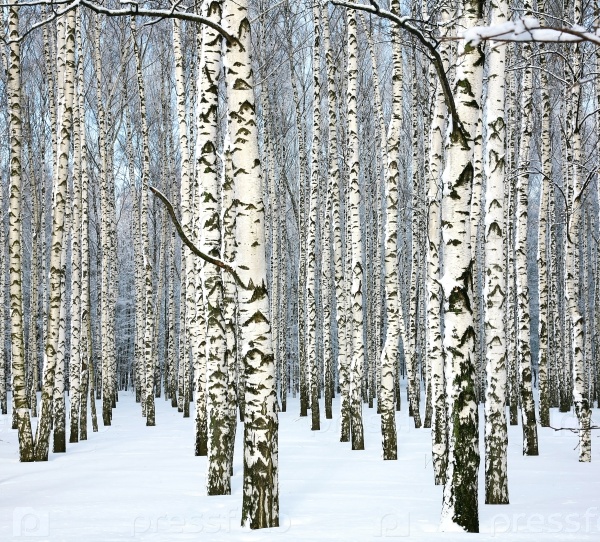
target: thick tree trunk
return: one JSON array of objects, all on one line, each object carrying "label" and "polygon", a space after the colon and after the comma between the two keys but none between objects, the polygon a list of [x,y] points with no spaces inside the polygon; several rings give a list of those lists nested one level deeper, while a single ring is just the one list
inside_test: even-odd
[{"label": "thick tree trunk", "polygon": [[[443,177],[442,216],[443,223],[442,238],[444,249],[444,273],[441,280],[444,296],[444,351],[446,363],[446,389],[448,409],[449,442],[447,479],[444,489],[442,513],[442,529],[479,532],[478,503],[478,483],[479,449],[477,400],[474,387],[475,371],[473,356],[472,272],[473,262],[470,244],[470,215],[471,193],[475,170],[473,148],[478,122],[481,96],[473,94],[472,90],[480,88],[483,71],[482,53],[479,48],[460,44],[459,59],[456,69],[454,88],[457,112],[462,125],[453,125],[448,132],[447,161]],[[481,15],[482,4],[476,0],[465,0],[460,22],[465,28],[478,24]]]},{"label": "thick tree trunk", "polygon": [[[522,115],[519,148],[519,157],[516,200],[516,224],[515,239],[517,290],[517,361],[519,376],[519,384],[523,433],[523,455],[538,455],[537,428],[532,386],[532,370],[530,344],[530,329],[529,292],[527,270],[527,223],[528,211],[529,159],[532,130],[532,100],[533,96],[532,81],[532,69],[528,65],[524,72],[521,91],[521,111]],[[529,61],[530,46],[526,43],[523,47],[524,57]]]},{"label": "thick tree trunk", "polygon": [[258,149],[258,137],[254,104],[253,79],[250,60],[250,28],[246,0],[241,0],[234,5],[226,1],[223,18],[224,26],[238,41],[228,43],[226,77],[229,114],[228,120],[233,178],[235,185],[238,211],[236,226],[238,245],[239,278],[245,287],[238,291],[241,340],[241,355],[244,359],[245,387],[244,460],[244,492],[242,510],[242,524],[254,529],[279,526],[278,453],[278,419],[277,414],[276,373],[273,361],[267,289],[264,217],[264,208],[262,200],[261,171]]},{"label": "thick tree trunk", "polygon": [[[443,143],[446,126],[447,110],[441,85],[438,84],[431,124],[429,158],[429,170],[427,194],[428,212],[427,277],[426,281],[427,293],[427,349],[426,353],[430,366],[430,377],[432,416],[432,455],[435,485],[444,485],[446,477],[448,445],[447,424],[447,413],[445,401],[445,380],[441,321],[442,299],[442,290],[440,284],[440,251],[442,247],[441,228],[441,192],[440,173],[443,169],[444,159]],[[444,47],[441,52],[443,59],[447,63],[448,48]],[[447,19],[447,12],[443,12],[442,16]]]}]

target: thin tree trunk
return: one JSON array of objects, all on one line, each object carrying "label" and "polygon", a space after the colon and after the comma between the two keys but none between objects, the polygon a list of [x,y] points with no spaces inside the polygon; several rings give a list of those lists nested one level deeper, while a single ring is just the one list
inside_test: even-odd
[{"label": "thin tree trunk", "polygon": [[363,299],[364,272],[363,268],[362,237],[360,217],[359,161],[357,103],[358,55],[356,12],[348,9],[347,14],[348,38],[348,87],[347,92],[348,114],[348,147],[350,152],[348,161],[349,217],[352,255],[351,268],[352,327],[352,347],[353,353],[350,365],[350,422],[351,442],[353,450],[364,450],[364,438],[362,418],[361,390],[365,353],[364,338]]},{"label": "thin tree trunk", "polygon": [[[507,451],[506,389],[507,375],[506,339],[503,319],[505,300],[505,238],[506,232],[504,186],[506,181],[505,168],[505,143],[506,133],[504,120],[505,108],[505,77],[506,47],[491,47],[488,56],[488,70],[490,74],[486,107],[487,128],[485,146],[485,173],[486,177],[484,242],[485,248],[484,289],[484,317],[486,349],[486,365],[487,381],[485,399],[485,504],[508,504]],[[490,25],[502,24],[507,21],[508,6],[506,0],[498,0],[493,4]]]},{"label": "thin tree trunk", "polygon": [[540,425],[547,428],[550,424],[550,395],[548,379],[550,312],[550,295],[548,271],[549,254],[548,245],[548,227],[551,175],[552,171],[552,143],[550,131],[550,101],[546,57],[542,48],[540,59],[542,94],[542,121],[541,144],[542,180],[540,200],[538,240],[539,307],[539,343],[538,366],[540,400],[539,411]]},{"label": "thin tree trunk", "polygon": [[155,426],[154,385],[154,362],[152,332],[154,309],[153,304],[152,265],[150,255],[150,248],[148,228],[148,213],[149,199],[150,155],[145,96],[145,86],[143,81],[141,52],[137,43],[135,18],[131,17],[131,28],[133,48],[136,65],[140,110],[143,151],[141,197],[141,207],[140,220],[143,258],[144,262],[145,308],[144,343],[144,362],[145,384],[144,388],[146,415],[146,426]]},{"label": "thin tree trunk", "polygon": [[61,302],[61,281],[62,277],[61,258],[64,239],[65,205],[68,194],[68,173],[74,93],[75,69],[75,10],[66,14],[66,19],[61,21],[58,31],[65,34],[61,39],[62,45],[57,56],[64,64],[64,74],[60,81],[62,88],[62,97],[59,118],[61,127],[54,178],[53,203],[53,214],[50,263],[49,294],[50,298],[47,322],[42,398],[40,417],[37,428],[35,444],[35,461],[47,461],[48,457],[50,429],[51,428],[54,385],[59,337],[59,325]]},{"label": "thin tree trunk", "polygon": [[307,361],[309,368],[311,423],[311,430],[320,430],[320,411],[318,397],[319,393],[317,327],[317,277],[316,273],[317,239],[318,194],[320,183],[321,121],[320,109],[321,105],[320,76],[321,50],[320,0],[313,5],[314,34],[312,66],[313,92],[313,120],[311,158],[308,225],[306,245],[307,270],[306,275],[306,300]]},{"label": "thin tree trunk", "polygon": [[[11,41],[9,49],[9,68],[7,74],[7,90],[10,114],[10,167],[9,190],[9,224],[8,241],[9,245],[10,319],[13,410],[15,414],[19,444],[19,461],[28,462],[33,460],[34,448],[29,411],[27,405],[27,394],[25,374],[23,296],[22,275],[22,164],[21,69],[21,55],[19,38],[19,15],[18,6],[14,5],[8,8],[8,34]],[[4,334],[1,338],[2,357],[4,349]],[[0,286],[4,290],[4,274]],[[4,303],[1,316],[4,316]]]},{"label": "thin tree trunk", "polygon": [[70,316],[71,328],[69,385],[70,411],[70,433],[69,442],[74,443],[79,441],[79,412],[81,400],[81,314],[81,255],[80,251],[82,234],[81,213],[82,198],[81,194],[82,158],[81,133],[84,128],[84,111],[80,109],[79,96],[79,75],[80,67],[83,62],[83,52],[81,48],[81,11],[78,9],[76,23],[76,47],[78,55],[76,68],[77,84],[77,94],[74,100],[73,147],[73,182],[71,243],[71,297]]}]

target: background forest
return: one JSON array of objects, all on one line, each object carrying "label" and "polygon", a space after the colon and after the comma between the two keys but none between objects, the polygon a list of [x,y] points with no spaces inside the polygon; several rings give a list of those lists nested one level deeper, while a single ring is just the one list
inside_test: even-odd
[{"label": "background forest", "polygon": [[[600,235],[599,202],[600,50],[595,43],[469,42],[459,39],[464,29],[516,21],[515,36],[536,25],[594,30],[598,20],[598,5],[577,0],[509,3],[504,0],[372,3],[204,0],[191,4],[64,1],[5,2],[2,9],[0,141],[0,404],[18,430],[21,461],[45,461],[87,437],[88,424],[110,426],[119,391],[133,390],[148,425],[160,424],[154,401],[166,400],[186,418],[194,413],[194,454],[208,456],[207,494],[230,494],[236,422],[244,422],[244,478],[243,523],[253,528],[278,526],[278,411],[286,411],[290,395],[315,432],[340,407],[340,439],[356,450],[364,449],[363,408],[381,414],[382,458],[395,461],[403,444],[397,441],[395,411],[407,408],[416,428],[431,428],[435,484],[444,485],[442,526],[478,532],[479,440],[483,443],[486,504],[508,503],[507,424],[523,426],[523,455],[538,455],[538,426],[549,427],[551,407],[578,415],[579,461],[591,461],[591,408],[600,398]],[[486,417],[480,436],[479,415]]]}]

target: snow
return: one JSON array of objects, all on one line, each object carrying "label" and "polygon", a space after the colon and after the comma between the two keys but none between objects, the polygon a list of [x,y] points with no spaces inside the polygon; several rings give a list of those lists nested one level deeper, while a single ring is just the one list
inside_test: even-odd
[{"label": "snow", "polygon": [[[400,538],[419,541],[591,541],[600,539],[600,453],[594,448],[592,464],[578,463],[577,434],[539,427],[540,457],[523,457],[521,426],[509,426],[509,451],[508,464],[510,505],[496,506],[484,505],[483,455],[480,480],[480,535],[439,532],[442,488],[433,485],[430,429],[415,429],[408,421],[406,409],[397,414],[399,457],[397,461],[380,460],[380,422],[375,410],[364,407],[365,451],[351,451],[349,444],[338,442],[339,400],[334,400],[334,420],[322,420],[322,431],[310,431],[310,417],[298,418],[298,399],[288,398],[288,412],[280,414],[279,468],[281,528],[250,532],[240,526],[242,496],[241,459],[241,425],[238,429],[231,496],[209,497],[205,495],[206,458],[193,456],[193,411],[187,420],[161,398],[156,401],[157,427],[147,427],[131,392],[121,392],[111,427],[101,427],[98,433],[90,432],[88,441],[67,445],[67,454],[51,454],[47,463],[19,464],[17,433],[10,428],[10,416],[0,416],[0,541],[5,542],[29,538],[50,542],[183,541],[365,541]],[[552,409],[553,427],[577,427],[574,413],[561,414]],[[481,436],[483,433],[483,411],[480,407]]]},{"label": "snow", "polygon": [[590,33],[587,29],[577,25],[562,29],[542,27],[538,19],[531,17],[523,17],[523,18],[491,26],[478,26],[467,29],[462,36],[466,43],[476,45],[483,40],[492,40],[522,42],[526,41],[549,42],[578,42],[586,40],[600,45],[600,29]]}]

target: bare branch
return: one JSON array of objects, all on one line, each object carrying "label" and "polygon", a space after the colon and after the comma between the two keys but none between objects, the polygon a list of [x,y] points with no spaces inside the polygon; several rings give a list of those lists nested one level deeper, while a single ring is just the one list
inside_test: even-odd
[{"label": "bare branch", "polygon": [[[90,0],[75,0],[71,1],[59,0],[42,1],[23,4],[16,4],[20,6],[51,5],[53,9],[52,15],[34,24],[18,37],[19,41],[34,30],[79,7],[85,7],[96,13],[111,17],[134,16],[152,17],[158,20],[175,18],[208,26],[220,34],[230,44],[238,42],[237,38],[229,33],[220,25],[210,19],[189,11],[189,6],[180,6],[182,0],[176,1],[170,9],[154,9],[140,8],[136,2],[126,1],[121,4],[130,6],[119,9],[112,9]],[[53,10],[55,5],[65,5],[61,9]],[[3,40],[9,44],[11,40]]]},{"label": "bare branch", "polygon": [[389,20],[417,38],[418,41],[425,47],[428,52],[428,57],[434,66],[443,91],[445,102],[453,122],[453,129],[458,129],[464,136],[464,131],[458,115],[450,83],[446,75],[444,65],[438,49],[439,41],[428,39],[425,35],[423,31],[414,25],[410,17],[402,17],[391,12],[380,8],[376,0],[369,0],[371,5],[361,4],[339,0],[332,0],[332,4],[351,9],[368,12]]},{"label": "bare branch", "polygon": [[193,254],[214,265],[230,273],[238,286],[247,290],[248,288],[241,279],[233,267],[226,263],[218,259],[212,257],[198,249],[185,233],[176,215],[173,205],[165,195],[155,187],[149,187],[152,192],[164,205],[179,236],[182,241],[190,250]]}]

